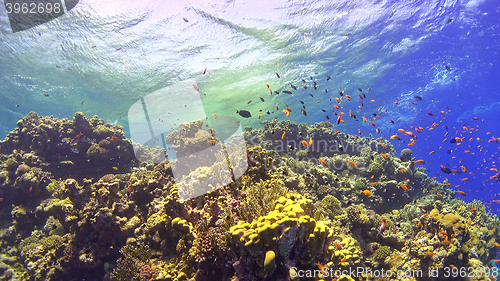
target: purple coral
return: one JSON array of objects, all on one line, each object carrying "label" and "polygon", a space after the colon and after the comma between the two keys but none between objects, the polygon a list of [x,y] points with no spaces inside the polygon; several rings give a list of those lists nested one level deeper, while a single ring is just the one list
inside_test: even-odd
[{"label": "purple coral", "polygon": [[231,205],[234,209],[238,209],[240,208],[239,201],[237,199],[233,198],[232,198],[229,203],[229,205]]},{"label": "purple coral", "polygon": [[159,269],[153,268],[146,264],[142,264],[142,267],[140,262],[136,265],[140,266],[139,271],[139,276],[141,280],[148,280],[157,276],[159,272]]}]

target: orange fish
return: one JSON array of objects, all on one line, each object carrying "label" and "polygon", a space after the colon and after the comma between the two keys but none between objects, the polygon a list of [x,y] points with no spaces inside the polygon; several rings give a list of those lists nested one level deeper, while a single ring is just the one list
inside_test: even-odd
[{"label": "orange fish", "polygon": [[406,191],[409,191],[408,187],[406,185],[402,184],[399,185]]},{"label": "orange fish", "polygon": [[437,196],[442,197],[443,197],[440,193],[436,193]]},{"label": "orange fish", "polygon": [[366,189],[367,190],[365,190],[362,192],[366,195],[372,195],[372,192],[371,191]]},{"label": "orange fish", "polygon": [[398,135],[396,134],[394,135],[393,135],[389,138],[392,140],[398,137]]},{"label": "orange fish", "polygon": [[500,247],[500,244],[496,242],[495,242],[491,244],[495,245],[493,246]]},{"label": "orange fish", "polygon": [[305,146],[308,146],[308,144],[304,139],[301,143]]},{"label": "orange fish", "polygon": [[439,234],[441,234],[447,236],[447,232],[444,231],[440,231]]},{"label": "orange fish", "polygon": [[313,144],[313,140],[311,136],[309,142],[309,145],[312,145]]},{"label": "orange fish", "polygon": [[340,109],[340,108],[338,105],[334,105],[334,106],[336,109]]},{"label": "orange fish", "polygon": [[383,153],[381,153],[381,156],[385,159],[387,159],[387,156]]},{"label": "orange fish", "polygon": [[377,125],[372,121],[370,121],[371,125],[375,127]]},{"label": "orange fish", "polygon": [[410,131],[405,131],[404,134],[409,135],[407,136],[415,137],[414,133]]},{"label": "orange fish", "polygon": [[466,196],[466,193],[463,191],[459,191],[461,190],[457,191],[459,193],[464,196]]},{"label": "orange fish", "polygon": [[399,132],[403,133],[407,132],[403,129],[398,129]]},{"label": "orange fish", "polygon": [[[217,118],[217,116],[214,112],[213,114],[215,118],[216,120]],[[259,117],[259,119],[260,119],[260,118]]]},{"label": "orange fish", "polygon": [[474,212],[478,210],[477,208],[473,208],[469,210],[472,212]]},{"label": "orange fish", "polygon": [[259,114],[258,119],[261,119],[262,113],[260,111]]},{"label": "orange fish", "polygon": [[405,169],[403,167],[401,170],[402,173],[405,173]]},{"label": "orange fish", "polygon": [[347,261],[347,258],[343,258],[339,263],[340,264]]},{"label": "orange fish", "polygon": [[464,173],[468,172],[467,171],[466,167],[462,165],[461,168]]},{"label": "orange fish", "polygon": [[289,117],[289,111],[285,109],[283,109],[283,112],[287,115],[285,116]]},{"label": "orange fish", "polygon": [[351,99],[349,95],[346,95],[347,100],[350,101]]},{"label": "orange fish", "polygon": [[277,103],[276,105],[276,109],[279,110],[278,105]]},{"label": "orange fish", "polygon": [[327,162],[324,160],[320,158],[318,158],[318,159],[323,166],[327,166]]},{"label": "orange fish", "polygon": [[376,186],[377,184],[377,182],[372,182],[370,183],[372,186]]},{"label": "orange fish", "polygon": [[284,139],[286,132],[282,132],[284,133],[282,134],[281,139]]},{"label": "orange fish", "polygon": [[434,154],[435,152],[436,151],[432,151],[428,154]]},{"label": "orange fish", "polygon": [[265,84],[267,87],[268,88],[271,86],[269,84]]},{"label": "orange fish", "polygon": [[342,247],[339,243],[335,242],[334,244],[337,249],[340,250],[342,249]]},{"label": "orange fish", "polygon": [[416,160],[415,163],[424,163],[424,160]]},{"label": "orange fish", "polygon": [[363,122],[367,122],[367,120],[363,115],[362,119],[363,117]]},{"label": "orange fish", "polygon": [[317,262],[317,265],[320,271],[323,275],[327,275],[328,272],[326,268],[323,267],[320,262]]},{"label": "orange fish", "polygon": [[193,83],[192,85],[195,90],[199,92],[199,88],[197,87],[198,86]]}]

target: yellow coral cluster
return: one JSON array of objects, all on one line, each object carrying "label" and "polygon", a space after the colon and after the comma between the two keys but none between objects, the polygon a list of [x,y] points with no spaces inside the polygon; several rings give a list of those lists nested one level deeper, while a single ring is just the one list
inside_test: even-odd
[{"label": "yellow coral cluster", "polygon": [[[229,229],[234,239],[242,243],[252,256],[256,257],[261,256],[265,253],[265,257],[262,262],[262,268],[264,272],[264,276],[268,276],[276,270],[276,264],[280,263],[286,267],[288,255],[293,247],[293,242],[303,240],[299,262],[304,265],[312,263],[325,247],[330,244],[333,236],[333,232],[330,222],[321,220],[318,221],[308,215],[312,212],[312,201],[297,194],[287,194],[286,197],[280,197],[276,202],[274,210],[250,223],[244,221],[240,221]],[[278,249],[277,252],[272,249]]]},{"label": "yellow coral cluster", "polygon": [[361,263],[362,252],[360,248],[357,244],[355,239],[351,237],[347,237],[341,240],[340,246],[341,244],[343,249],[337,249],[333,246],[329,246],[329,252],[333,252],[332,260],[336,261],[339,266],[345,267],[351,264],[355,265]]}]

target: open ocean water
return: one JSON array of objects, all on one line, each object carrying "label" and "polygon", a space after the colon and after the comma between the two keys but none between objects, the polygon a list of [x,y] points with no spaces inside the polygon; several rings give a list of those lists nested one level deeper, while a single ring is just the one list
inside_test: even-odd
[{"label": "open ocean water", "polygon": [[[498,215],[500,208],[500,181],[499,168],[500,127],[498,121],[500,110],[500,2],[492,0],[406,1],[183,1],[102,1],[90,0],[76,1],[76,6],[55,19],[13,33],[12,2],[1,0],[0,13],[0,138],[17,128],[16,123],[31,111],[43,116],[72,119],[77,111],[90,118],[95,115],[114,125],[122,125],[126,138],[134,138],[147,123],[138,124],[132,108],[147,104],[147,95],[158,93],[148,104],[156,104],[161,113],[153,129],[175,130],[181,121],[235,117],[243,130],[264,129],[265,121],[288,120],[309,125],[329,121],[337,131],[356,137],[383,138],[394,146],[396,155],[408,147],[429,177],[448,184],[448,188],[465,193],[456,197],[468,202],[480,199],[488,213]],[[160,91],[185,83],[196,90],[196,100]],[[233,131],[220,129],[219,133],[228,138]],[[180,107],[188,108],[176,115],[175,110]],[[75,135],[71,146],[80,136]]]}]

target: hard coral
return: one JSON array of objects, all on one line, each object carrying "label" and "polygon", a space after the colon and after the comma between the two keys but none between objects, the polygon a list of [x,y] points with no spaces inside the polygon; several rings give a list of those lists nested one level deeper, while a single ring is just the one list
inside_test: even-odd
[{"label": "hard coral", "polygon": [[401,155],[400,158],[403,162],[410,161],[412,157],[412,150],[411,150],[407,148],[406,148],[401,151]]}]

